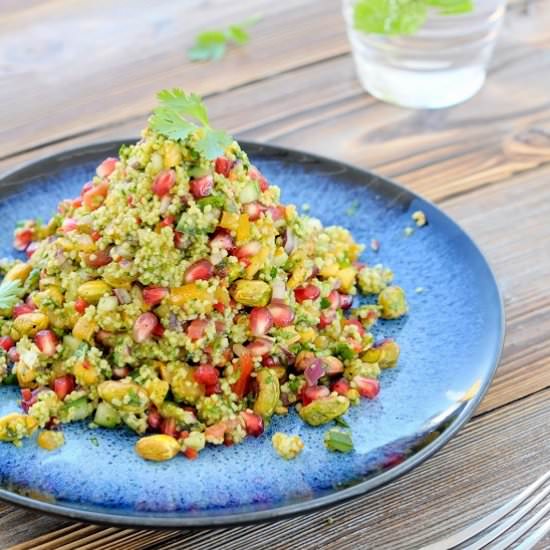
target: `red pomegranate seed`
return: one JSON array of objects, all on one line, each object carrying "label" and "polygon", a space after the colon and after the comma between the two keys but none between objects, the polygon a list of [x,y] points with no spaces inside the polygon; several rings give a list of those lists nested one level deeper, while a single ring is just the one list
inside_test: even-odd
[{"label": "red pomegranate seed", "polygon": [[291,308],[286,304],[273,301],[268,307],[273,319],[273,323],[275,326],[280,328],[289,326],[292,322],[294,318],[294,314]]},{"label": "red pomegranate seed", "polygon": [[307,405],[313,401],[324,398],[328,397],[330,395],[330,391],[328,387],[324,386],[306,386],[301,393],[301,399],[303,404]]},{"label": "red pomegranate seed", "polygon": [[48,329],[39,331],[35,336],[34,341],[41,352],[48,356],[53,356],[56,352],[56,347],[58,344],[58,339],[54,332]]},{"label": "red pomegranate seed", "polygon": [[16,231],[14,236],[13,245],[16,250],[21,251],[25,250],[31,241],[33,236],[33,233],[31,229],[24,229]]},{"label": "red pomegranate seed", "polygon": [[211,365],[208,364],[198,365],[193,375],[196,382],[208,386],[214,386],[218,382],[219,378],[219,374],[217,369]]},{"label": "red pomegranate seed", "polygon": [[264,356],[262,360],[262,363],[265,367],[270,368],[281,366],[279,361],[276,357],[272,356]]},{"label": "red pomegranate seed", "polygon": [[364,336],[366,332],[360,321],[358,319],[352,318],[353,319],[349,319],[345,320],[344,324],[347,326],[356,326],[359,332],[360,336]]},{"label": "red pomegranate seed", "polygon": [[203,259],[196,262],[187,268],[184,278],[186,283],[190,283],[199,280],[207,280],[211,278],[214,273],[214,269],[211,263],[207,260]]},{"label": "red pomegranate seed", "polygon": [[249,318],[249,323],[251,331],[254,336],[262,336],[266,334],[273,326],[273,318],[268,308],[264,307],[256,307],[251,310]]},{"label": "red pomegranate seed", "polygon": [[62,400],[75,389],[75,379],[73,375],[68,374],[57,378],[54,381],[53,389],[59,399]]},{"label": "red pomegranate seed", "polygon": [[15,341],[9,336],[4,336],[0,337],[0,347],[6,351],[7,352],[15,345]]},{"label": "red pomegranate seed", "polygon": [[326,311],[326,310],[321,313],[319,322],[318,326],[321,330],[322,329],[330,325],[336,318],[336,312],[331,310]]},{"label": "red pomegranate seed", "polygon": [[170,169],[162,171],[157,175],[154,181],[152,186],[152,190],[157,196],[162,197],[168,194],[176,181],[176,175],[175,171]]},{"label": "red pomegranate seed", "polygon": [[196,179],[192,179],[190,182],[190,190],[192,194],[196,199],[205,197],[211,194],[213,186],[213,177],[210,175],[209,175]]},{"label": "red pomegranate seed", "polygon": [[215,394],[221,394],[222,392],[221,386],[219,382],[215,383],[217,384],[210,385],[206,385],[205,388],[205,395],[208,396]]},{"label": "red pomegranate seed", "polygon": [[8,350],[8,358],[11,363],[16,363],[19,361],[20,357],[19,353],[16,348],[15,346]]},{"label": "red pomegranate seed", "polygon": [[334,310],[338,309],[341,305],[340,300],[340,296],[341,296],[339,292],[335,290],[332,290],[327,297],[330,303],[330,308]]},{"label": "red pomegranate seed", "polygon": [[158,430],[161,424],[162,420],[162,418],[156,407],[150,410],[147,417],[147,421],[150,428],[154,430]]},{"label": "red pomegranate seed", "polygon": [[176,217],[168,215],[170,216],[166,216],[160,223],[160,227],[166,227],[173,226],[173,225],[175,222],[175,218]]},{"label": "red pomegranate seed", "polygon": [[155,328],[159,322],[158,318],[151,312],[147,312],[140,315],[136,320],[133,327],[133,337],[136,342],[139,343],[143,342],[149,338],[150,338]]},{"label": "red pomegranate seed", "polygon": [[151,306],[157,305],[167,296],[169,292],[167,288],[162,287],[158,287],[148,286],[150,287],[145,287],[142,291],[143,298],[145,303]]},{"label": "red pomegranate seed", "polygon": [[273,221],[277,221],[285,218],[286,210],[285,206],[280,205],[276,206],[268,207],[268,211],[271,215]]},{"label": "red pomegranate seed", "polygon": [[25,251],[26,256],[29,258],[33,257],[32,256],[36,251],[38,249],[39,243],[32,241],[27,247]]},{"label": "red pomegranate seed", "polygon": [[85,257],[85,262],[89,267],[94,268],[98,268],[107,265],[113,261],[113,259],[110,254],[108,250],[99,250],[90,254]]},{"label": "red pomegranate seed", "polygon": [[65,218],[63,222],[60,230],[66,233],[76,230],[78,225],[77,220],[73,218]]},{"label": "red pomegranate seed", "polygon": [[160,431],[164,434],[174,437],[177,435],[176,420],[173,418],[163,418],[160,427]]},{"label": "red pomegranate seed", "polygon": [[20,393],[21,393],[21,397],[23,401],[30,401],[32,398],[32,392],[30,389],[26,388],[21,388]]},{"label": "red pomegranate seed", "polygon": [[199,339],[203,337],[205,331],[208,324],[208,321],[200,319],[196,319],[191,322],[187,328],[186,332],[190,339],[194,341]]},{"label": "red pomegranate seed", "polygon": [[244,421],[245,425],[245,429],[248,435],[255,437],[259,437],[264,431],[264,423],[262,417],[250,411],[244,411],[239,414]]},{"label": "red pomegranate seed", "polygon": [[259,187],[262,192],[266,191],[270,187],[265,177],[261,173],[255,166],[250,166],[248,173],[249,177],[254,180],[258,181]]},{"label": "red pomegranate seed", "polygon": [[363,397],[371,399],[375,398],[379,394],[380,390],[380,385],[378,380],[365,377],[358,375],[353,378],[353,382],[356,384],[359,394]]},{"label": "red pomegranate seed", "polygon": [[353,297],[352,295],[339,293],[339,299],[340,307],[344,310],[345,310],[349,309],[352,305],[353,301]]},{"label": "red pomegranate seed", "polygon": [[14,319],[22,315],[29,313],[31,313],[36,310],[36,307],[28,304],[19,304],[14,307],[12,311],[12,316]]},{"label": "red pomegranate seed", "polygon": [[228,177],[232,167],[233,162],[225,157],[218,157],[215,161],[215,172],[224,176]]},{"label": "red pomegranate seed", "polygon": [[225,310],[225,304],[222,303],[222,302],[218,302],[214,304],[214,308],[218,313],[223,314]]},{"label": "red pomegranate seed", "polygon": [[190,460],[194,460],[198,458],[199,454],[197,450],[192,448],[187,448],[184,452],[183,450],[183,455]]},{"label": "red pomegranate seed", "polygon": [[331,385],[331,391],[336,392],[341,395],[346,395],[350,388],[349,381],[344,378],[342,378],[335,382]]},{"label": "red pomegranate seed", "polygon": [[294,290],[295,298],[297,302],[301,303],[307,300],[314,300],[318,298],[320,294],[320,290],[316,285],[310,284],[304,287],[299,287]]},{"label": "red pomegranate seed", "polygon": [[216,232],[210,240],[210,246],[222,249],[229,250],[234,248],[234,242],[231,236],[227,231],[221,229],[216,231]]},{"label": "red pomegranate seed", "polygon": [[176,231],[174,234],[174,247],[180,250],[184,248],[185,248],[185,243],[184,234],[180,232]]},{"label": "red pomegranate seed", "polygon": [[250,221],[255,221],[259,219],[262,213],[266,211],[266,207],[258,202],[251,202],[243,205],[244,212],[247,214]]},{"label": "red pomegranate seed", "polygon": [[79,296],[75,301],[74,309],[81,315],[83,315],[85,311],[89,304],[83,299]]},{"label": "red pomegranate seed", "polygon": [[271,340],[264,338],[258,338],[246,346],[252,355],[259,356],[263,356],[269,353],[273,348],[273,343]]},{"label": "red pomegranate seed", "polygon": [[101,237],[101,235],[99,231],[93,231],[90,236],[94,242],[97,242]]},{"label": "red pomegranate seed", "polygon": [[88,191],[94,187],[94,183],[92,181],[88,181],[82,186],[80,194],[82,196]]},{"label": "red pomegranate seed", "polygon": [[255,255],[259,253],[261,249],[261,243],[257,241],[252,241],[244,245],[239,247],[234,250],[233,255],[240,259],[247,258]]},{"label": "red pomegranate seed", "polygon": [[162,338],[164,335],[165,329],[163,325],[159,322],[154,329],[152,333],[153,336],[157,338]]},{"label": "red pomegranate seed", "polygon": [[106,159],[97,167],[96,172],[97,175],[102,178],[108,177],[114,170],[119,159],[110,157]]}]

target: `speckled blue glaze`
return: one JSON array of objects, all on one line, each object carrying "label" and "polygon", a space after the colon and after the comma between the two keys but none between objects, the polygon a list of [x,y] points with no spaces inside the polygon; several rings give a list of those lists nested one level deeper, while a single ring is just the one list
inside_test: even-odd
[{"label": "speckled blue glaze", "polygon": [[[355,452],[345,455],[327,452],[323,444],[324,429],[307,427],[293,414],[275,418],[264,437],[229,448],[208,448],[196,462],[179,458],[163,464],[143,462],[132,450],[137,437],[127,431],[92,430],[84,423],[65,427],[66,445],[51,453],[40,450],[31,439],[20,448],[0,443],[0,498],[81,519],[138,525],[213,525],[275,517],[325,504],[369,490],[414,466],[439,447],[465,422],[487,387],[499,357],[503,334],[501,301],[492,274],[481,254],[464,232],[435,207],[407,191],[373,175],[330,161],[282,149],[244,144],[251,157],[272,183],[282,187],[282,201],[310,205],[310,214],[320,218],[325,225],[338,224],[351,230],[356,240],[368,244],[373,237],[382,243],[378,254],[367,248],[362,258],[369,263],[385,263],[396,272],[395,282],[406,289],[411,312],[404,320],[380,323],[375,330],[376,337],[394,336],[402,348],[399,368],[383,372],[381,396],[351,409],[346,417],[353,431]],[[76,195],[101,159],[117,150],[111,143],[82,150],[37,163],[5,178],[0,189],[0,256],[12,255],[11,232],[16,221],[30,214],[48,219],[60,199]],[[276,431],[301,434],[306,450],[294,461],[282,461],[273,451],[269,437]],[[0,387],[0,415],[17,410],[18,393],[14,388]],[[430,223],[407,238],[403,231],[415,209],[423,209]],[[470,401],[461,401],[462,395],[477,384],[478,391]],[[45,504],[24,494],[42,494],[55,503]],[[345,214],[352,203],[358,205],[354,215]]]}]

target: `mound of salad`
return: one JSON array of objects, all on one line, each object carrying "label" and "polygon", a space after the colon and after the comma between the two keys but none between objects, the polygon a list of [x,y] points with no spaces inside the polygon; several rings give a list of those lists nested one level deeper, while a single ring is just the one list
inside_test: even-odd
[{"label": "mound of salad", "polygon": [[[0,297],[0,382],[20,386],[20,409],[0,418],[0,441],[18,444],[33,434],[41,447],[52,451],[64,443],[62,424],[86,420],[91,427],[112,428],[126,426],[141,436],[134,449],[144,459],[162,461],[182,454],[192,460],[208,445],[232,445],[262,434],[273,415],[286,415],[293,406],[305,423],[316,426],[339,422],[350,406],[378,396],[380,370],[397,365],[399,345],[389,338],[376,342],[369,330],[380,319],[395,319],[407,314],[404,290],[392,284],[393,272],[381,265],[368,266],[357,261],[363,249],[343,227],[323,227],[318,219],[299,214],[292,204],[281,204],[279,188],[270,184],[228,133],[211,128],[205,108],[199,96],[176,89],[159,92],[159,103],[138,143],[121,147],[118,158],[105,158],[77,197],[63,200],[47,224],[34,219],[19,223],[15,231],[14,247],[26,253],[27,260],[4,260]],[[272,439],[276,451],[285,458],[294,458],[304,446],[298,436],[278,432]],[[352,450],[350,431],[333,427],[321,436],[329,449],[344,452]],[[369,304],[353,307],[356,293],[374,295]]]}]

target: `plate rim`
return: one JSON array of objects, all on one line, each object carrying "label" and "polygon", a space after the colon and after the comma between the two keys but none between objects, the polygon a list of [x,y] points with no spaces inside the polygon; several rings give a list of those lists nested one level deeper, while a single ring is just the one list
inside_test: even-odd
[{"label": "plate rim", "polygon": [[[81,508],[76,504],[56,504],[29,497],[0,487],[0,500],[41,513],[97,524],[125,527],[166,528],[204,528],[225,527],[277,520],[315,511],[358,497],[381,487],[413,470],[445,446],[470,419],[490,387],[501,360],[506,331],[506,321],[503,295],[492,267],[484,252],[466,230],[435,203],[389,178],[369,169],[362,168],[341,160],[293,148],[236,138],[244,151],[250,149],[299,156],[323,163],[332,163],[363,176],[373,176],[396,193],[403,194],[423,201],[456,226],[478,254],[487,271],[498,299],[498,310],[499,330],[496,348],[493,352],[492,364],[477,393],[463,408],[443,433],[429,444],[399,464],[382,473],[346,488],[335,490],[329,494],[303,501],[261,510],[199,516],[155,513],[150,511],[142,513],[133,511],[131,515],[117,512],[104,512]],[[14,178],[45,162],[59,162],[79,156],[116,148],[124,144],[136,142],[136,136],[125,139],[97,141],[26,161],[0,174],[0,189],[9,178]],[[24,183],[16,181],[17,185]]]}]

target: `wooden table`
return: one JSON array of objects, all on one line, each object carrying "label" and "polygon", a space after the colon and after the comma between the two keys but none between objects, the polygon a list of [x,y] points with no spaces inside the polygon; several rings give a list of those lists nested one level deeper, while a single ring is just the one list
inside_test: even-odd
[{"label": "wooden table", "polygon": [[[338,0],[330,0],[152,1],[146,0],[3,0],[0,4],[0,172],[57,151],[96,141],[137,135],[153,103],[156,90],[178,85],[205,95],[214,123],[241,137],[304,149],[370,168],[395,179],[436,202],[474,236],[494,267],[504,296],[507,316],[507,336],[503,358],[492,386],[470,423],[438,454],[400,480],[370,494],[323,511],[273,523],[217,530],[141,531],[72,523],[0,504],[0,547],[44,549],[242,548],[414,548],[456,530],[494,508],[547,469],[550,462],[550,352],[547,344],[550,327],[550,0],[513,1],[483,90],[472,100],[451,110],[409,111],[378,102],[362,91],[355,77]],[[248,46],[231,52],[223,61],[207,64],[190,64],[185,53],[197,31],[238,21],[253,13],[264,14]],[[549,537],[539,547],[550,547]]]}]

